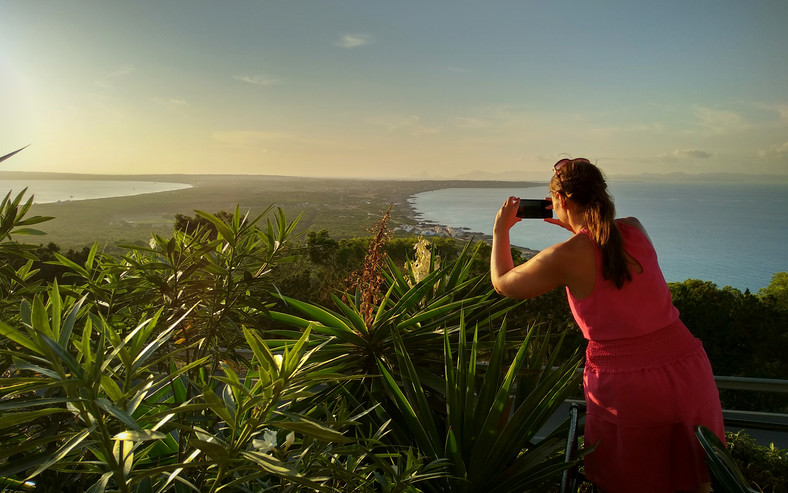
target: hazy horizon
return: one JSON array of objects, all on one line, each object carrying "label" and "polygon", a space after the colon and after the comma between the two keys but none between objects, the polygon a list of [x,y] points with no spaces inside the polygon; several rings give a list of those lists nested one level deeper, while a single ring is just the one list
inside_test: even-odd
[{"label": "hazy horizon", "polygon": [[0,92],[6,117],[0,121],[0,156],[31,143],[29,148],[0,165],[0,171],[63,172],[86,174],[237,174],[395,179],[480,179],[548,180],[554,160],[568,155],[589,157],[611,177],[647,173],[740,173],[788,176],[788,33],[782,22],[788,15],[788,2],[677,1],[644,4],[615,0],[602,3],[571,0],[564,2],[369,2],[361,0],[307,2],[175,0],[168,2],[35,1],[0,0],[5,25],[0,32]]}]

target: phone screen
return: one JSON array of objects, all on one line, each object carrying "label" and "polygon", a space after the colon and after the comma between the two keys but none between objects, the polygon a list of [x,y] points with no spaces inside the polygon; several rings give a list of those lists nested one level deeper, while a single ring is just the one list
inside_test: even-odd
[{"label": "phone screen", "polygon": [[524,218],[552,218],[553,216],[552,209],[546,209],[553,203],[549,200],[545,199],[520,199],[519,208],[518,207],[517,217]]}]

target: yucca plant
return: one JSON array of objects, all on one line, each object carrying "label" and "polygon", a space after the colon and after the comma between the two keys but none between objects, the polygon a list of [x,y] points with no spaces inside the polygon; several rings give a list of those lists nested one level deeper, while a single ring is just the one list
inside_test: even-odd
[{"label": "yucca plant", "polygon": [[[444,331],[458,336],[459,312],[467,313],[467,318],[482,324],[499,317],[515,306],[512,301],[497,296],[485,276],[470,276],[474,253],[467,245],[457,259],[431,272],[414,285],[412,271],[401,273],[400,268],[387,259],[387,270],[380,274],[385,278],[381,288],[381,298],[371,311],[371,316],[365,316],[364,295],[359,289],[344,301],[338,295],[331,295],[337,309],[332,310],[282,295],[278,295],[290,312],[272,311],[271,316],[276,322],[302,329],[311,325],[315,333],[330,340],[319,357],[337,358],[345,370],[362,374],[377,373],[377,365],[380,360],[394,369],[397,365],[394,340],[398,336],[416,364],[434,369],[442,366],[442,348]],[[295,333],[284,330],[277,333],[283,336],[294,337]],[[299,317],[292,312],[304,315]]]},{"label": "yucca plant", "polygon": [[[434,388],[413,363],[400,337],[395,337],[401,372],[400,376],[393,375],[384,364],[378,365],[392,402],[385,407],[395,419],[394,427],[399,429],[401,438],[411,437],[415,445],[429,457],[446,459],[450,462],[449,476],[433,483],[435,491],[467,492],[488,491],[525,491],[543,485],[544,481],[558,476],[568,465],[558,453],[566,447],[566,423],[543,437],[535,436],[561,403],[578,387],[580,376],[576,371],[580,363],[579,353],[567,361],[557,362],[544,351],[547,341],[533,326],[512,359],[508,359],[505,341],[506,327],[501,327],[488,361],[479,361],[477,331],[469,345],[465,336],[466,324],[461,320],[459,336],[455,351],[448,335],[444,334],[444,357],[445,365],[442,388]],[[443,401],[444,409],[435,409],[435,399]]]}]

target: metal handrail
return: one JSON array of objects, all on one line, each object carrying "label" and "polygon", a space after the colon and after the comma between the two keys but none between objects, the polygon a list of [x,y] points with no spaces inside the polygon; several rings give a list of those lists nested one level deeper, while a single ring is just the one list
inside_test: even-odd
[{"label": "metal handrail", "polygon": [[742,377],[720,376],[714,376],[718,389],[741,390],[774,393],[788,393],[788,380],[758,378]]}]

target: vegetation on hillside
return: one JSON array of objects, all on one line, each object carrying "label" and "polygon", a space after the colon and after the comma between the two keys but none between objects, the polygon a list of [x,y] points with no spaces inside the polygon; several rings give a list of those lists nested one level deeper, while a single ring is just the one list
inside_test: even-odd
[{"label": "vegetation on hillside", "polygon": [[[179,217],[171,235],[153,234],[148,244],[129,245],[122,254],[102,252],[97,245],[63,253],[54,243],[38,247],[17,241],[50,217],[28,216],[32,202],[21,193],[0,203],[0,408],[0,484],[6,489],[46,491],[370,491],[403,492],[544,491],[555,485],[563,469],[566,423],[541,435],[540,431],[563,399],[580,393],[578,372],[584,347],[560,289],[520,304],[497,296],[489,284],[489,244],[442,238],[390,238],[386,215],[369,237],[335,240],[323,229],[296,237],[298,219],[288,220],[283,210],[270,208],[254,216],[235,211]],[[771,286],[757,295],[694,280],[670,285],[687,325],[704,340],[717,373],[772,377],[786,374],[781,355],[786,344],[785,276],[776,275]],[[743,467],[767,455],[777,462],[762,475],[761,484],[784,484],[785,452],[751,447],[739,459]],[[786,403],[771,401],[757,404],[780,408]],[[730,441],[740,452],[746,448],[738,438]]]},{"label": "vegetation on hillside", "polygon": [[52,279],[43,278],[31,248],[15,241],[20,233],[36,234],[29,226],[48,218],[26,216],[21,194],[3,203],[0,323],[0,442],[0,480],[7,489],[46,491],[477,491],[495,486],[501,491],[522,491],[555,481],[563,467],[564,426],[537,438],[537,434],[557,406],[578,387],[579,355],[558,361],[555,338],[534,327],[507,328],[503,318],[516,304],[496,297],[484,275],[478,273],[474,249],[469,246],[416,274],[415,266],[368,253],[383,251],[385,235],[366,247],[362,265],[381,282],[360,284],[356,290],[329,289],[333,308],[289,296],[276,284],[293,273],[309,249],[292,241],[296,223],[277,210],[256,216],[197,213],[211,225],[173,233],[171,237],[153,236],[148,246],[132,245],[123,256],[104,254],[94,245],[77,261],[49,247]]}]

